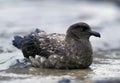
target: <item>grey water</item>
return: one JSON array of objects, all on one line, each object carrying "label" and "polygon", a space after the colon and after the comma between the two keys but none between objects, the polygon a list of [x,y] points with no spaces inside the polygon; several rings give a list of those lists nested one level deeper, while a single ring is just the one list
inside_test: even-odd
[{"label": "grey water", "polygon": [[[31,83],[35,82],[36,83],[58,83],[62,82],[69,83],[111,83],[118,83],[120,82],[119,77],[120,79],[119,73],[120,75],[120,37],[120,27],[119,29],[120,23],[120,15],[119,0],[108,0],[104,1],[86,0],[8,0],[0,0],[0,83],[24,83],[26,82]],[[89,69],[82,70],[78,69],[74,70],[66,70],[46,69],[34,68],[29,66],[25,67],[26,63],[24,63],[23,55],[22,55],[21,51],[12,46],[12,41],[14,36],[17,35],[25,35],[38,28],[47,32],[48,33],[61,33],[65,34],[67,29],[71,24],[75,23],[78,22],[85,22],[89,24],[93,30],[95,30],[101,33],[101,39],[92,37],[91,36],[90,40],[94,51],[93,56],[94,59],[92,64]]]}]

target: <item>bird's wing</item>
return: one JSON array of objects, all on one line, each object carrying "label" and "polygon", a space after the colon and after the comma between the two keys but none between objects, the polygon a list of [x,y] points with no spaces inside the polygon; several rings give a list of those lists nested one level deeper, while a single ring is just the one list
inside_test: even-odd
[{"label": "bird's wing", "polygon": [[53,34],[49,34],[48,36],[49,40],[50,38],[51,44],[53,47],[53,52],[56,54],[60,54],[64,53],[65,43],[65,35],[63,34],[51,33]]}]

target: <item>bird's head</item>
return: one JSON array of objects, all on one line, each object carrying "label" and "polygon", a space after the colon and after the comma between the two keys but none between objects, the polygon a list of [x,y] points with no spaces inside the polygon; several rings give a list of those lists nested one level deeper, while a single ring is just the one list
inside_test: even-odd
[{"label": "bird's head", "polygon": [[100,33],[93,31],[91,29],[89,25],[83,22],[78,22],[80,23],[76,23],[72,25],[71,25],[67,31],[67,36],[77,39],[80,39],[85,38],[89,39],[90,36],[93,36],[100,37]]}]

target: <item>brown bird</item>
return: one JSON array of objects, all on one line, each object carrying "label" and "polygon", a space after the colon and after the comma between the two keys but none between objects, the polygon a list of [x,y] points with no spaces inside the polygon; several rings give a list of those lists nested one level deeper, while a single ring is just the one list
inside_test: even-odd
[{"label": "brown bird", "polygon": [[[92,63],[93,58],[92,55],[92,48],[89,39],[91,35],[93,35],[97,37],[100,37],[100,35],[98,32],[92,31],[89,25],[83,22],[79,22],[74,24],[69,27],[66,33],[66,35],[62,34],[52,33],[53,34],[48,34],[43,31],[36,29],[37,30],[33,32],[28,35],[23,37],[17,36],[16,35],[13,41],[13,45],[22,50],[24,57],[28,58],[31,62],[33,66],[43,68],[49,68],[66,69],[78,69],[88,68]],[[36,58],[36,55],[40,55],[38,56]]]}]

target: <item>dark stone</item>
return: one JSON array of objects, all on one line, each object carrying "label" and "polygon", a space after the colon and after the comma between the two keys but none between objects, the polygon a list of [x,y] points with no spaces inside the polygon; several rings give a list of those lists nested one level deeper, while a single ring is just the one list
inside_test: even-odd
[{"label": "dark stone", "polygon": [[64,78],[59,81],[57,82],[60,83],[71,83],[71,80],[66,78]]}]

